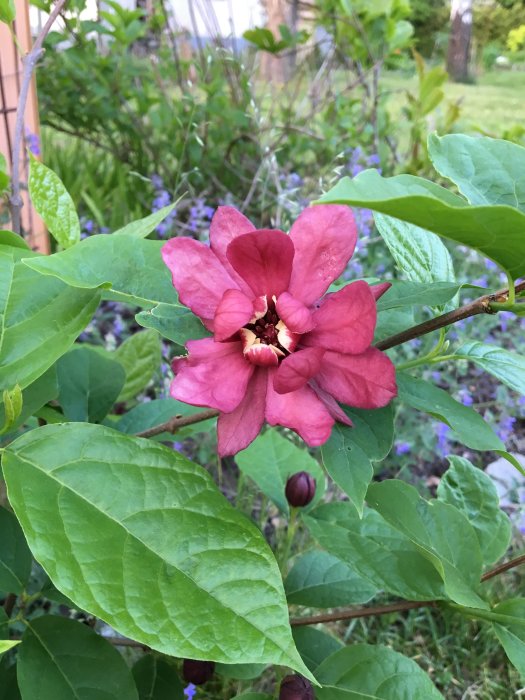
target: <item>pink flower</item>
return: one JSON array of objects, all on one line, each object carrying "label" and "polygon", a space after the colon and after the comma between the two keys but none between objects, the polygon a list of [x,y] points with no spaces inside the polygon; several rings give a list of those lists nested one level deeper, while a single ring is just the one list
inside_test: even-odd
[{"label": "pink flower", "polygon": [[323,297],[331,283],[341,275],[354,251],[357,233],[352,211],[343,205],[319,205],[304,210],[287,234],[278,230],[256,230],[249,220],[232,207],[219,207],[211,222],[209,247],[191,238],[173,238],[162,247],[162,256],[171,273],[181,302],[190,308],[215,336],[187,342],[188,356],[173,360],[175,376],[171,386],[171,396],[186,403],[218,409],[218,448],[221,456],[232,455],[248,446],[257,436],[265,420],[271,425],[281,425],[295,430],[311,447],[325,443],[336,420],[352,425],[337,402],[365,409],[384,407],[396,394],[395,369],[387,356],[371,346],[376,323],[376,299],[389,288],[388,282],[371,288],[365,281],[357,281]]}]

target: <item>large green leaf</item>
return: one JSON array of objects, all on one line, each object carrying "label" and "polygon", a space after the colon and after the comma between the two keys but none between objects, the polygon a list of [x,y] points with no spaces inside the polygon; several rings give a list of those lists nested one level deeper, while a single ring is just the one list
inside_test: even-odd
[{"label": "large green leaf", "polygon": [[21,700],[20,693],[18,687],[16,671],[16,664],[10,664],[8,659],[5,655],[0,661],[0,700]]},{"label": "large green leaf", "polygon": [[378,593],[378,589],[360,576],[350,567],[335,556],[320,550],[313,550],[302,555],[295,560],[292,568],[285,581],[285,589],[289,603],[316,608],[326,608],[367,602]]},{"label": "large green leaf", "polygon": [[[445,304],[453,298],[461,288],[461,284],[448,282],[429,282],[393,281],[390,289],[378,300],[377,305],[378,312],[407,306],[424,305],[433,307]],[[432,236],[434,240],[437,237]]]},{"label": "large green leaf", "polygon": [[397,376],[398,396],[401,401],[446,423],[454,430],[463,444],[472,449],[502,451],[505,447],[503,443],[491,428],[475,410],[458,402],[447,392],[422,379],[416,378],[403,372],[398,372]]},{"label": "large green leaf", "polygon": [[27,628],[23,635],[18,657],[18,679],[22,700],[111,700],[139,700],[131,673],[123,658],[111,644],[88,627],[76,621],[56,616],[45,616],[26,622]]},{"label": "large green leaf", "polygon": [[322,460],[327,471],[336,484],[344,491],[361,514],[367,489],[373,475],[372,461],[379,461],[386,457],[392,446],[394,431],[393,412],[392,405],[376,410],[344,409],[353,422],[353,428],[338,423],[334,426],[330,439],[321,448]]},{"label": "large green leaf", "polygon": [[514,208],[504,205],[469,206],[465,200],[441,187],[421,178],[406,175],[384,178],[375,170],[365,170],[352,180],[346,177],[320,199],[318,203],[337,203],[365,207],[415,225],[449,239],[477,250],[498,263],[516,279],[525,273],[525,214]]},{"label": "large green leaf", "polygon": [[7,447],[3,456],[3,469],[10,502],[18,516],[35,558],[40,562],[57,588],[79,606],[107,622],[121,633],[166,654],[232,663],[278,663],[306,672],[294,646],[290,630],[285,596],[277,563],[258,529],[227,502],[204,469],[158,443],[131,437],[102,426],[76,423],[44,426],[25,434]]},{"label": "large green leaf", "polygon": [[142,657],[133,667],[132,671],[134,680],[137,688],[139,700],[185,700],[182,684],[174,666],[163,659],[153,654],[147,654]]},{"label": "large green leaf", "polygon": [[316,674],[323,687],[315,692],[317,700],[444,700],[427,675],[413,660],[386,647],[376,645],[354,644],[336,652],[324,660],[316,670]]},{"label": "large green leaf", "polygon": [[435,132],[428,138],[428,153],[436,170],[457,185],[460,192],[474,205],[507,205],[525,211],[525,148],[517,144],[508,141],[484,137],[473,137],[462,134],[451,134],[440,137]]},{"label": "large green leaf", "polygon": [[161,348],[159,334],[154,330],[147,330],[133,334],[114,352],[115,359],[125,368],[125,383],[117,400],[124,401],[133,398],[146,387],[156,371],[160,369],[161,359]]},{"label": "large green leaf", "polygon": [[316,491],[314,499],[308,508],[312,507],[321,499],[325,489],[325,477],[323,471],[317,461],[303,448],[299,447],[283,436],[275,429],[268,429],[264,434],[259,436],[250,446],[236,456],[237,465],[242,472],[250,477],[269,498],[285,513],[289,513],[289,507],[285,495],[285,486],[288,478],[297,472],[305,471],[312,475],[316,482]]},{"label": "large green leaf", "polygon": [[440,481],[437,493],[440,500],[457,508],[466,516],[473,527],[478,538],[484,563],[492,564],[504,555],[509,545],[511,536],[511,526],[510,519],[500,507],[498,494],[492,479],[466,459],[455,455],[447,457],[451,465]]},{"label": "large green leaf", "polygon": [[444,244],[436,235],[412,224],[376,212],[374,219],[377,227],[399,268],[409,280],[423,284],[438,282],[455,282],[455,275],[451,256]]},{"label": "large green leaf", "polygon": [[525,357],[496,346],[486,344],[479,341],[470,341],[461,346],[454,354],[455,357],[462,358],[473,362],[520,394],[525,395]]},{"label": "large green leaf", "polygon": [[60,278],[72,286],[89,289],[105,287],[105,297],[131,303],[148,308],[162,302],[169,304],[177,303],[177,295],[172,285],[170,273],[161,258],[160,252],[163,242],[159,241],[136,239],[124,236],[98,235],[87,238],[72,248],[53,255],[24,259],[25,264],[43,274]]},{"label": "large green leaf", "polygon": [[100,299],[100,292],[94,289],[90,290],[72,287],[58,279],[40,274],[18,262],[14,267],[13,275],[5,306],[0,297],[0,317],[4,307],[3,324],[0,318],[0,390],[13,388],[17,384],[23,389],[36,380],[69,348],[93,316]]},{"label": "large green leaf", "polygon": [[57,373],[59,389],[58,399],[67,420],[78,421],[100,422],[108,414],[120,393],[124,384],[126,374],[121,364],[96,351],[87,345],[75,347],[61,358],[57,364]]},{"label": "large green leaf", "polygon": [[249,680],[257,678],[263,673],[267,666],[266,664],[216,664],[215,669],[215,673],[216,673],[224,678],[231,678],[243,680]]},{"label": "large green leaf", "polygon": [[379,514],[369,509],[365,509],[364,517],[360,520],[355,508],[348,503],[332,503],[318,507],[304,518],[306,525],[321,546],[346,564],[373,587],[410,600],[447,599],[442,579],[433,565],[410,540],[388,524]]},{"label": "large green leaf", "polygon": [[458,604],[473,607],[486,608],[487,604],[479,597],[478,592],[482,569],[482,556],[475,530],[464,515],[453,506],[439,501],[428,502],[421,498],[415,488],[399,480],[388,480],[370,485],[367,496],[367,501],[393,527],[409,539],[434,566],[443,580],[447,595]]},{"label": "large green leaf", "polygon": [[173,209],[175,207],[175,203],[173,203],[164,207],[157,211],[139,220],[131,222],[122,228],[116,231],[111,235],[115,236],[123,236],[132,239],[141,239],[147,236],[160,224]]},{"label": "large green leaf", "polygon": [[210,335],[199,319],[187,308],[179,304],[160,304],[150,310],[140,312],[135,316],[137,323],[147,328],[152,328],[156,330],[164,337],[183,347],[189,339],[198,339],[206,337]]},{"label": "large green leaf", "polygon": [[305,626],[297,626],[293,628],[293,636],[298,650],[309,669],[314,672],[321,662],[326,658],[344,646],[340,640],[333,636],[315,627],[303,625]]},{"label": "large green leaf", "polygon": [[15,516],[4,508],[0,507],[0,590],[17,594],[21,594],[25,588],[30,576],[31,571],[32,557],[27,545],[23,532]]},{"label": "large green leaf", "polygon": [[29,179],[28,183],[30,195],[33,205],[56,240],[62,247],[67,248],[80,241],[80,225],[77,213],[72,199],[59,177],[51,170],[35,158],[31,156]]},{"label": "large green leaf", "polygon": [[0,21],[9,24],[15,19],[16,13],[15,5],[14,0],[0,0]]},{"label": "large green leaf", "polygon": [[509,624],[503,625],[497,623],[493,624],[493,628],[508,657],[511,662],[518,670],[523,679],[525,679],[525,626],[522,624],[525,619],[525,598],[507,599],[495,606],[494,612],[511,617],[516,618],[516,624]]}]

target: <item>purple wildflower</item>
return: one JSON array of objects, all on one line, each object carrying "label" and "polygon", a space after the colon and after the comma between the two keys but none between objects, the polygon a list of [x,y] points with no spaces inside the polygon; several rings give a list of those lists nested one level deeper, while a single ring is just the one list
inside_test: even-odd
[{"label": "purple wildflower", "polygon": [[450,431],[450,427],[446,424],[441,422],[442,423],[438,423],[435,429],[437,437],[437,445],[438,449],[443,455],[449,452],[449,447],[448,435]]},{"label": "purple wildflower", "polygon": [[25,136],[26,141],[28,149],[32,154],[36,156],[40,156],[41,154],[40,144],[40,140],[37,134],[32,133],[28,127],[26,127]]},{"label": "purple wildflower", "polygon": [[184,690],[184,693],[186,697],[190,700],[192,700],[196,694],[197,693],[197,689],[195,685],[191,683],[189,684],[188,684]]},{"label": "purple wildflower", "polygon": [[395,446],[395,451],[397,455],[403,455],[409,453],[411,449],[411,447],[409,443],[405,441],[396,441]]},{"label": "purple wildflower", "polygon": [[509,416],[504,416],[500,422],[497,432],[498,437],[504,442],[505,442],[511,437],[513,430],[514,423],[516,422],[516,418]]}]

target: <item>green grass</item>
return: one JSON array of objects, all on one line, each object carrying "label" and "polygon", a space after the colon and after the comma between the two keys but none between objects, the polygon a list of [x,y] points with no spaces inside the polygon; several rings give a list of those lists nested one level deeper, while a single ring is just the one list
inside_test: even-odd
[{"label": "green grass", "polygon": [[[461,115],[455,130],[471,133],[480,129],[493,136],[500,137],[504,131],[515,125],[525,126],[525,71],[489,72],[480,76],[474,84],[459,84],[450,82],[445,85],[445,99],[454,102],[460,100],[461,108]],[[404,90],[417,91],[417,81],[415,76],[407,77],[399,73],[383,73],[381,83],[382,91],[389,94],[388,107],[394,124],[403,124],[401,110],[405,101]]]}]

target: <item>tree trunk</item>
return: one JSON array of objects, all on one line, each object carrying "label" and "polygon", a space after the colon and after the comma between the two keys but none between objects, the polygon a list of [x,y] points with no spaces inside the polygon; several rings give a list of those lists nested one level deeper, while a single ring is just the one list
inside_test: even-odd
[{"label": "tree trunk", "polygon": [[[263,79],[270,82],[279,83],[284,83],[288,80],[290,72],[290,62],[289,58],[282,58],[263,51],[261,58],[261,72]],[[274,35],[278,40],[280,36],[279,25],[284,24],[289,26],[289,6],[286,0],[264,0],[263,4],[266,12],[267,19],[266,26]]]},{"label": "tree trunk", "polygon": [[452,0],[451,7],[451,24],[448,51],[447,64],[447,69],[452,79],[457,82],[464,82],[468,81],[469,75],[469,66],[470,48],[472,29],[472,0]]}]

